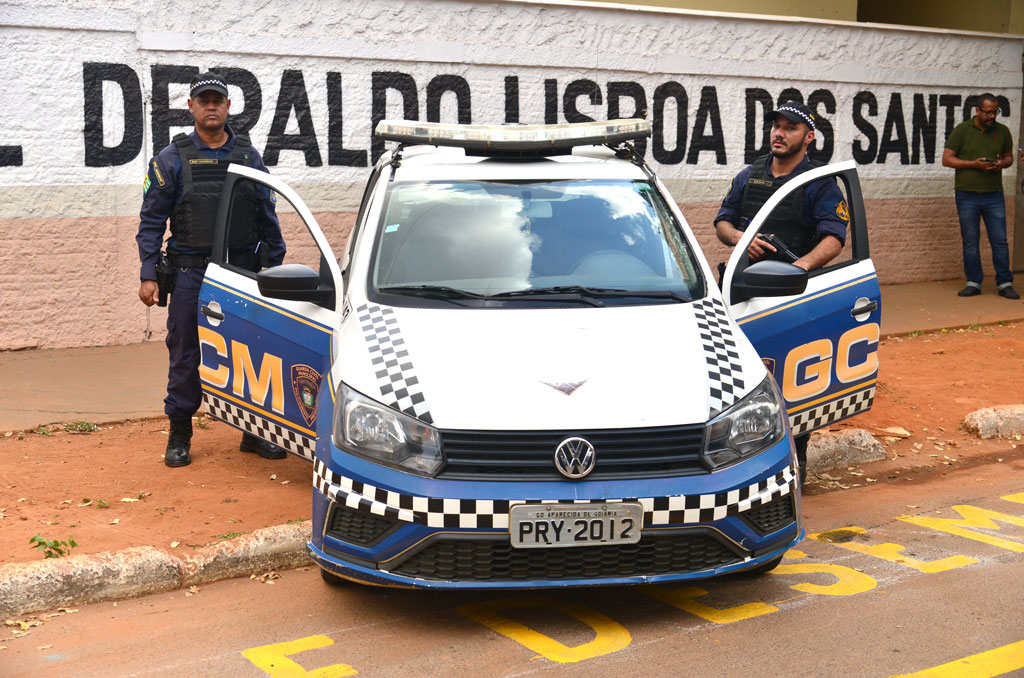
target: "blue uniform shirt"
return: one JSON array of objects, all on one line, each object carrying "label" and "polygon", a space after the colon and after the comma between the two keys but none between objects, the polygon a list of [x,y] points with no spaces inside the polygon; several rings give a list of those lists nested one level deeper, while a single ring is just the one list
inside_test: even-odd
[{"label": "blue uniform shirt", "polygon": [[[141,264],[140,280],[156,280],[156,264],[172,209],[181,201],[183,192],[183,175],[178,147],[171,143],[162,150],[150,161],[143,185],[143,201],[140,213],[140,222],[137,240]],[[257,213],[257,227],[259,240],[268,248],[269,266],[279,265],[283,262],[286,250],[275,208],[276,199],[265,186],[257,185],[258,208]],[[228,140],[222,147],[210,149],[193,130],[189,135],[201,156],[220,159],[227,157],[234,148],[236,137],[232,129],[226,125]],[[266,168],[258,151],[253,146],[250,163],[251,167],[266,172]],[[173,237],[168,243],[173,246]]]},{"label": "blue uniform shirt", "polygon": [[[845,245],[846,234],[849,221],[849,210],[841,192],[834,179],[826,178],[807,185],[804,191],[803,219],[806,224],[816,224],[816,242],[827,235],[832,235]],[[741,230],[745,230],[745,226],[741,225],[740,220],[742,198],[752,166],[747,166],[736,175],[717,215],[714,222],[727,221]],[[790,175],[798,175],[811,168],[806,155]],[[773,177],[771,170],[772,155],[767,158],[767,176]]]}]

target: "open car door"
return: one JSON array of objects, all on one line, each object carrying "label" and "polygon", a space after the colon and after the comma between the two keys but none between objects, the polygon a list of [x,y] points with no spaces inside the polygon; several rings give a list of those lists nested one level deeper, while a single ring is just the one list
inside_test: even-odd
[{"label": "open car door", "polygon": [[[794,435],[805,434],[871,408],[877,382],[881,308],[879,283],[869,251],[864,205],[855,163],[848,161],[810,170],[787,182],[757,213],[732,253],[722,278],[723,296],[735,319],[753,344],[781,389]],[[850,217],[847,241],[840,256],[821,269],[804,274],[797,267],[770,260],[750,265],[746,248],[786,196],[816,181],[835,181],[843,193]],[[802,279],[807,281],[802,293],[793,282]]]},{"label": "open car door", "polygon": [[[318,423],[318,398],[331,396],[327,374],[330,368],[332,338],[341,321],[342,279],[337,260],[310,210],[289,186],[269,174],[233,163],[228,169],[215,228],[214,246],[199,296],[199,338],[201,346],[200,375],[207,414],[312,461],[318,435],[329,435],[330,421]],[[299,264],[285,264],[256,273],[232,264],[228,241],[233,205],[240,190],[247,182],[260,191],[273,190],[277,195],[279,219],[299,218],[319,251],[319,270]]]}]

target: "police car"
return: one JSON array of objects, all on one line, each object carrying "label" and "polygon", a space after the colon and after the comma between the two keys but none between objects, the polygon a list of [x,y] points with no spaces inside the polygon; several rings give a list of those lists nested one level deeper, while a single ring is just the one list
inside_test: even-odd
[{"label": "police car", "polygon": [[[313,533],[307,549],[330,583],[347,579],[376,584],[432,588],[508,588],[624,584],[705,578],[735,571],[770,571],[801,537],[799,472],[791,438],[870,408],[877,378],[880,294],[868,249],[863,203],[853,162],[814,169],[787,183],[754,219],[727,264],[721,292],[689,226],[665,187],[630,144],[651,133],[647,121],[627,120],[547,126],[479,126],[383,121],[375,132],[396,145],[372,170],[346,252],[329,242],[300,196],[275,176],[232,164],[218,215],[217,241],[200,295],[201,375],[208,414],[312,461]],[[838,182],[850,207],[851,233],[842,260],[811,274],[784,262],[747,262],[746,245],[772,210],[793,190],[823,177]],[[320,251],[319,267],[285,264],[254,274],[232,264],[225,246],[233,196],[248,182],[265,185],[296,210]]]}]

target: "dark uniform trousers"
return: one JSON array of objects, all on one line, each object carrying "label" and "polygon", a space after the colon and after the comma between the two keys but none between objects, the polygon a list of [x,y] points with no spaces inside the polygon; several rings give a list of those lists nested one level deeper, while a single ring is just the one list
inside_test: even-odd
[{"label": "dark uniform trousers", "polygon": [[165,412],[171,421],[190,419],[199,409],[202,399],[202,392],[199,375],[201,352],[198,336],[198,298],[206,267],[178,269],[174,290],[168,301],[167,332],[166,343],[169,353],[168,395],[165,399]]}]

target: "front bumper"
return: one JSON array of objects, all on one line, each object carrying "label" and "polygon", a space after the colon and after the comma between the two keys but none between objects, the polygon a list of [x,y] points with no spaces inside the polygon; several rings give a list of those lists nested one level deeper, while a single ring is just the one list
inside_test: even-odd
[{"label": "front bumper", "polygon": [[[635,481],[599,482],[443,482],[386,471],[375,486],[363,472],[381,467],[363,466],[336,448],[330,452],[345,462],[343,475],[318,458],[315,463],[314,532],[307,550],[322,568],[346,578],[372,584],[427,588],[531,588],[629,584],[706,578],[757,567],[780,556],[804,536],[799,522],[800,496],[789,438],[753,458],[713,474]],[[510,546],[508,508],[515,503],[610,503],[623,500],[639,501],[645,511],[641,542],[630,544],[519,549]],[[405,480],[402,493],[384,485],[397,474]]]}]

